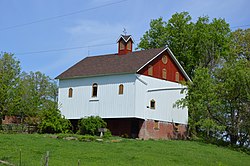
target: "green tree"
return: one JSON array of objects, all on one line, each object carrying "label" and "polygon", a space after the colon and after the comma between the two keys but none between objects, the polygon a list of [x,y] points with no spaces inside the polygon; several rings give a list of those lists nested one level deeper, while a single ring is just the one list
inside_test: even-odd
[{"label": "green tree", "polygon": [[211,70],[214,68],[221,59],[223,57],[228,55],[230,36],[230,31],[229,24],[226,23],[224,19],[213,19],[211,23],[209,20],[209,17],[199,17],[196,22],[191,22],[192,18],[187,12],[175,13],[166,23],[162,18],[151,21],[150,25],[150,29],[145,33],[141,39],[140,43],[138,44],[138,48],[144,49],[155,48],[159,48],[168,45],[184,68],[188,74],[192,77],[194,70],[198,67],[206,67]]},{"label": "green tree", "polygon": [[243,59],[241,58],[246,59],[250,61],[250,28],[244,30],[243,29],[239,29],[231,33],[232,37],[231,47],[232,51],[233,54],[238,58]]},{"label": "green tree", "polygon": [[201,136],[207,139],[230,140],[230,143],[234,145],[239,144],[242,146],[249,146],[250,118],[250,62],[245,59],[240,60],[235,60],[226,62],[221,66],[213,71],[210,71],[205,68],[200,68],[195,71],[195,75],[192,82],[188,83],[188,89],[186,97],[176,103],[180,106],[188,106],[189,110],[189,130],[191,135]]},{"label": "green tree", "polygon": [[41,111],[46,110],[51,107],[50,106],[51,102],[56,104],[57,100],[57,86],[54,80],[50,79],[49,77],[44,74],[40,72],[30,72],[29,74],[25,73],[24,72],[21,76],[20,93],[21,99],[19,109],[19,113],[23,114],[26,116],[37,116]]},{"label": "green tree", "polygon": [[185,98],[178,101],[177,105],[184,107],[189,107],[189,135],[192,137],[201,136],[208,139],[215,136],[221,132],[225,127],[221,122],[222,117],[218,116],[220,112],[219,106],[221,105],[216,92],[215,82],[207,68],[199,68],[195,70],[195,75],[192,82],[187,83],[188,89],[187,94]]},{"label": "green tree", "polygon": [[15,106],[16,108],[16,103],[18,102],[18,98],[17,94],[20,81],[19,78],[21,69],[20,66],[20,62],[14,58],[14,55],[9,53],[1,53],[0,56],[0,113],[2,116],[5,115],[10,115],[14,114]]},{"label": "green tree", "polygon": [[250,130],[250,62],[244,59],[240,60],[235,60],[231,62],[226,62],[222,68],[216,70],[215,73],[217,92],[218,97],[221,103],[221,107],[220,109],[224,116],[223,122],[226,127],[225,133],[225,137],[229,137],[231,144],[241,143],[239,144],[243,146],[245,143],[249,142]]}]

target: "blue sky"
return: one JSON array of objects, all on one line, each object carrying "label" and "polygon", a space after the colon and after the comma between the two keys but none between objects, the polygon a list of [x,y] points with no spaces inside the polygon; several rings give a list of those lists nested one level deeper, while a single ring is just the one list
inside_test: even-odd
[{"label": "blue sky", "polygon": [[[167,21],[174,13],[185,11],[189,12],[194,21],[197,17],[207,15],[211,18],[224,18],[232,27],[244,25],[250,25],[250,12],[249,8],[250,4],[249,0],[158,0],[78,0],[7,0],[1,0],[0,3],[1,8],[0,13],[0,51],[14,53],[16,58],[21,61],[22,70],[27,72],[32,71],[40,71],[53,78],[80,60],[87,56],[107,54],[117,52],[117,45],[114,44],[124,28],[131,34],[138,45],[138,41],[149,27],[150,20],[162,17]],[[59,17],[55,19],[29,24],[30,22],[53,17],[60,16],[69,15],[64,17]],[[64,49],[66,50],[37,53],[37,52],[49,50]],[[70,13],[80,11],[82,11],[77,14],[68,15]],[[80,49],[67,49],[67,48],[84,47]],[[29,23],[25,27],[19,25]],[[250,26],[245,26],[241,28],[250,28]]]}]

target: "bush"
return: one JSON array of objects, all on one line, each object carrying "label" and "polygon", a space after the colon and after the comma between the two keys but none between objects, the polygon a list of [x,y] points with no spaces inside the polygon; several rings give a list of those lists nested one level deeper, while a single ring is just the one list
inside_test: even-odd
[{"label": "bush", "polygon": [[108,131],[104,132],[103,138],[108,138],[112,137],[112,134],[110,130],[106,130]]},{"label": "bush", "polygon": [[99,128],[106,128],[107,125],[105,121],[98,116],[94,117],[95,116],[91,116],[87,118],[83,118],[79,121],[78,125],[79,129],[79,134],[84,134],[82,135],[86,134],[93,135],[98,135],[99,132],[98,131]]},{"label": "bush", "polygon": [[51,108],[42,112],[40,118],[40,122],[38,126],[39,132],[40,133],[50,133],[52,134],[57,133],[67,133],[71,132],[72,128],[70,121],[66,119],[61,115],[59,110],[57,109]]}]

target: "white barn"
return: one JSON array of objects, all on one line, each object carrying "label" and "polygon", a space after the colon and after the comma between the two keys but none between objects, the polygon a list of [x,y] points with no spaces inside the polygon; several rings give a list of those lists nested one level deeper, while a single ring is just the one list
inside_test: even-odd
[{"label": "white barn", "polygon": [[188,111],[186,108],[182,109],[173,107],[174,103],[186,95],[180,93],[184,86],[179,83],[181,81],[190,81],[190,79],[175,57],[168,47],[163,48],[138,51],[132,52],[133,40],[130,36],[121,35],[118,41],[118,54],[113,54],[88,57],[82,60],[58,76],[59,82],[59,96],[58,100],[61,113],[74,124],[81,118],[92,116],[99,116],[107,122],[109,128],[113,135],[127,136],[135,138],[137,137],[145,139],[151,138],[156,139],[182,138],[186,138],[186,128],[188,121]]}]

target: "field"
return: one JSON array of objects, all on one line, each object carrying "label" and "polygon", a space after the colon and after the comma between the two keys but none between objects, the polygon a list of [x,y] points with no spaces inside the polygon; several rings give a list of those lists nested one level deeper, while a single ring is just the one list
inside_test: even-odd
[{"label": "field", "polygon": [[214,145],[191,141],[155,141],[151,140],[147,141],[137,140],[123,139],[119,142],[114,141],[102,142],[83,142],[72,140],[67,140],[51,138],[47,135],[41,135],[35,134],[31,135],[25,134],[0,134],[0,159],[18,165],[20,158],[20,148],[21,150],[21,166],[40,166],[47,151],[49,151],[49,165],[54,166],[69,166],[78,165],[78,159],[80,163],[79,165],[157,165],[234,165],[241,166],[250,165],[250,156],[244,153],[231,150],[226,148],[218,147]]}]

